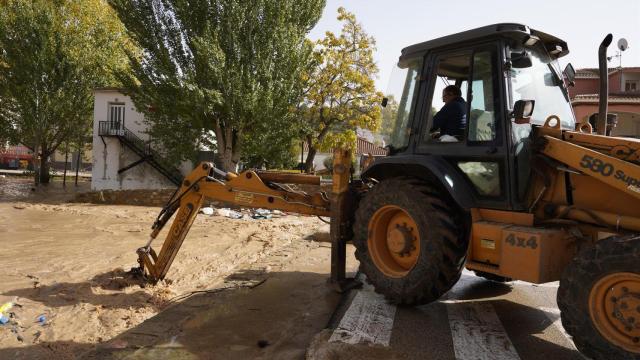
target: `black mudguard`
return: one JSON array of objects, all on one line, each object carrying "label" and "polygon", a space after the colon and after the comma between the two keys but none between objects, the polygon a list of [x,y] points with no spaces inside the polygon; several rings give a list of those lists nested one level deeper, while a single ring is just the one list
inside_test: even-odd
[{"label": "black mudguard", "polygon": [[366,169],[361,175],[362,179],[371,178],[379,181],[388,178],[402,176],[408,176],[420,178],[439,186],[447,192],[460,208],[466,210],[476,207],[476,199],[473,192],[469,187],[468,183],[460,172],[455,169],[452,165],[441,157],[429,155],[396,155],[376,159],[375,163]]}]

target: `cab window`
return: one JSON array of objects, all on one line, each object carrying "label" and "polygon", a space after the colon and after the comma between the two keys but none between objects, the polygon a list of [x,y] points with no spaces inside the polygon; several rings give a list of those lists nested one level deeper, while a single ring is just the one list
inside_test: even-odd
[{"label": "cab window", "polygon": [[468,89],[468,81],[470,76],[471,52],[459,54],[448,54],[438,57],[436,61],[435,71],[431,82],[432,86],[432,99],[428,111],[427,126],[423,138],[430,142],[446,143],[451,142],[459,142],[464,140],[467,120],[467,104],[466,100]]},{"label": "cab window", "polygon": [[496,102],[497,98],[494,94],[495,80],[492,64],[493,62],[491,51],[480,51],[473,54],[473,68],[471,84],[470,100],[470,108],[468,126],[468,141],[493,141],[496,137]]}]

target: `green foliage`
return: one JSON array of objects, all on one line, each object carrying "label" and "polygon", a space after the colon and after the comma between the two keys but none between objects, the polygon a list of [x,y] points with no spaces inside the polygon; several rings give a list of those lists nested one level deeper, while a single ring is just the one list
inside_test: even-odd
[{"label": "green foliage", "polygon": [[114,17],[112,10],[101,0],[74,1],[70,0],[8,0],[0,2],[0,135],[15,143],[21,143],[30,148],[42,158],[40,178],[35,181],[48,182],[48,158],[63,141],[72,141],[85,138],[90,132],[93,112],[93,88],[114,84],[113,71],[126,69],[126,59],[121,49],[125,42],[121,25]]},{"label": "green foliage", "polygon": [[[334,156],[332,155],[323,159],[323,166],[328,170],[329,174],[333,174]],[[351,162],[351,166],[350,168],[352,172],[356,169],[356,165],[357,165],[355,157],[352,157]]]},{"label": "green foliage", "polygon": [[375,40],[366,33],[353,15],[342,8],[338,8],[338,19],[344,23],[339,37],[328,31],[324,37],[315,43],[314,57],[315,65],[305,76],[305,94],[304,105],[300,109],[300,116],[303,122],[303,130],[310,149],[309,155],[306,161],[306,168],[310,169],[317,149],[328,150],[335,147],[355,148],[357,139],[356,132],[357,127],[375,130],[380,126],[381,113],[379,103],[383,95],[376,91],[374,79],[378,70],[373,58],[375,47]]},{"label": "green foliage", "polygon": [[[266,127],[261,131],[251,131],[251,135],[246,137],[243,142],[242,159],[245,168],[262,168],[263,166],[269,169],[292,169],[298,164],[301,149],[300,146],[300,140],[295,138],[297,134],[294,121],[290,121],[290,123],[272,127]],[[275,119],[270,123],[278,123],[280,119]],[[286,114],[283,118],[290,119],[290,114]]]},{"label": "green foliage", "polygon": [[207,134],[213,130],[220,164],[226,170],[233,170],[243,154],[243,145],[249,152],[244,157],[247,162],[257,161],[263,155],[274,156],[289,148],[297,132],[293,118],[293,107],[299,100],[301,90],[301,71],[309,61],[311,49],[304,39],[321,15],[325,0],[298,1],[292,0],[214,0],[210,1],[190,0],[109,0],[135,43],[142,51],[142,57],[132,52],[129,57],[134,76],[122,78],[136,106],[144,112],[151,126],[150,135],[161,143],[173,160],[190,158],[201,143],[206,142]]},{"label": "green foliage", "polygon": [[399,108],[399,104],[393,95],[388,95],[388,101],[386,107],[382,108],[381,113],[381,118],[382,118],[380,130],[380,135],[382,135],[386,143],[389,143],[389,140],[395,131]]}]

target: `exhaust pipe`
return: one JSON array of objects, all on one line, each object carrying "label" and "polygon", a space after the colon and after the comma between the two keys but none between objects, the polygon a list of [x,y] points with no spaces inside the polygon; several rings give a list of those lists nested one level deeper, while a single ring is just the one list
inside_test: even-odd
[{"label": "exhaust pipe", "polygon": [[608,75],[607,56],[606,52],[608,47],[612,41],[612,34],[608,34],[603,40],[599,47],[598,53],[599,63],[599,76],[600,80],[599,99],[599,108],[598,117],[596,125],[597,134],[602,135],[606,135],[607,123],[608,99]]}]

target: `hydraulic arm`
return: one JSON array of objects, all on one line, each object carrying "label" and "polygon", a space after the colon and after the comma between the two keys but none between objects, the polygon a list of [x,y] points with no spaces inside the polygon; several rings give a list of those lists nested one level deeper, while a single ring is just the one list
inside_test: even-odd
[{"label": "hydraulic arm", "polygon": [[640,202],[640,141],[636,139],[628,139],[598,135],[590,133],[590,128],[587,132],[562,130],[557,126],[547,125],[537,128],[536,141],[539,151],[550,159],[564,165],[558,168],[564,175],[564,182],[557,194],[564,193],[568,195],[554,198],[550,193],[542,203],[551,203],[545,210],[548,216],[563,217],[592,224],[609,227],[614,230],[640,231],[640,218],[637,206]]},{"label": "hydraulic arm", "polygon": [[[286,184],[303,184],[320,185],[320,177],[307,174],[263,172],[250,170],[237,174],[224,172],[214,167],[212,163],[204,162],[199,165],[187,176],[160,213],[153,225],[148,243],[137,250],[139,270],[154,284],[165,277],[203,203],[208,199],[249,208],[279,209],[284,211],[332,218],[332,280],[342,287],[345,282],[345,240],[343,235],[343,225],[334,230],[334,224],[341,224],[349,220],[340,212],[331,209],[341,209],[348,200],[348,188],[350,172],[350,153],[339,150],[334,155],[334,183],[331,201],[326,193],[320,191],[310,194],[294,189]],[[175,218],[158,254],[151,246],[153,241],[175,213]]]}]

